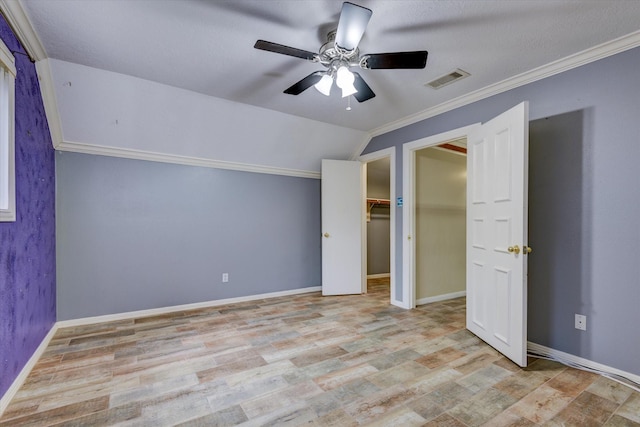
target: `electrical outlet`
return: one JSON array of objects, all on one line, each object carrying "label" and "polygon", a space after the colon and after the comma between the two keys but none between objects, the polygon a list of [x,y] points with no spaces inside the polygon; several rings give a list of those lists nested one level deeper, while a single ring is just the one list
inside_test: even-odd
[{"label": "electrical outlet", "polygon": [[227,283],[229,280],[229,274],[227,273],[223,273],[222,276],[222,281],[223,283]]},{"label": "electrical outlet", "polygon": [[585,330],[586,332],[587,322],[587,318],[585,315],[575,314],[575,328],[581,330]]}]

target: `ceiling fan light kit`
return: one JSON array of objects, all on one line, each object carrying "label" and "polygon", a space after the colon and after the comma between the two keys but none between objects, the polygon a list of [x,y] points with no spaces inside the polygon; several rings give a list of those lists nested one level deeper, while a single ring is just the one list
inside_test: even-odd
[{"label": "ceiling fan light kit", "polygon": [[372,14],[372,10],[347,2],[343,2],[337,29],[328,33],[328,41],[321,46],[318,54],[308,51],[262,40],[256,41],[254,48],[305,59],[323,65],[328,70],[314,72],[285,90],[285,94],[298,95],[313,85],[322,95],[329,96],[335,77],[336,85],[342,90],[342,97],[354,96],[359,103],[375,97],[375,93],[358,73],[350,71],[349,68],[358,66],[363,69],[420,69],[425,68],[428,51],[398,52],[360,55],[358,47]]}]

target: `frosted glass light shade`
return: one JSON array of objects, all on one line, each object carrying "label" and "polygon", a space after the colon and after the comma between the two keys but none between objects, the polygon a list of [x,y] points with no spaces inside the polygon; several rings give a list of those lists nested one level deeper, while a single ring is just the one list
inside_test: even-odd
[{"label": "frosted glass light shade", "polygon": [[329,75],[325,74],[318,83],[315,84],[314,87],[325,96],[329,96],[333,82],[333,80]]},{"label": "frosted glass light shade", "polygon": [[348,51],[356,49],[364,33],[372,14],[372,10],[348,2],[344,2],[342,8],[337,30],[335,42],[337,46]]},{"label": "frosted glass light shade", "polygon": [[354,94],[358,92],[356,88],[355,88],[353,84],[349,85],[346,85],[346,86],[342,88],[342,96],[343,98]]},{"label": "frosted glass light shade", "polygon": [[337,70],[336,77],[336,83],[338,87],[342,89],[342,97],[345,97],[357,93],[357,89],[355,88],[353,84],[355,80],[355,76],[350,72],[346,66],[342,66]]},{"label": "frosted glass light shade", "polygon": [[354,75],[350,72],[346,66],[340,66],[337,71],[336,76],[336,83],[338,87],[342,88],[347,85],[351,84],[352,85],[355,79]]}]

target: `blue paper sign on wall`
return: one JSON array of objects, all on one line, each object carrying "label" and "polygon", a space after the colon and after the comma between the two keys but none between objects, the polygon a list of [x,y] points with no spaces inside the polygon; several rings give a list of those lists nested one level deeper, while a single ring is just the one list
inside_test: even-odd
[{"label": "blue paper sign on wall", "polygon": [[403,205],[403,199],[402,197],[398,197],[397,200],[397,207],[402,207]]}]

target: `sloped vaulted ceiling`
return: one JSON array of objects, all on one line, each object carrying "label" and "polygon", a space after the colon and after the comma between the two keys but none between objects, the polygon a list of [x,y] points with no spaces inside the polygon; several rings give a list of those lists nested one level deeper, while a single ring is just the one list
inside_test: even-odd
[{"label": "sloped vaulted ceiling", "polygon": [[[289,1],[285,0],[124,0],[0,0],[0,7],[24,39],[31,39],[40,72],[47,110],[58,149],[278,173],[317,177],[321,158],[346,159],[358,154],[371,136],[610,54],[640,45],[640,1],[585,0],[461,1],[365,0],[355,2],[374,11],[359,48],[365,53],[426,50],[430,51],[425,70],[361,70],[377,97],[345,111],[346,101],[336,92],[326,98],[311,88],[298,96],[282,94],[284,89],[319,68],[318,64],[252,48],[258,38],[315,52],[338,21],[342,0]],[[470,72],[471,76],[437,91],[423,85],[457,68]]]},{"label": "sloped vaulted ceiling", "polygon": [[365,132],[316,121],[262,108],[226,100],[142,79],[62,61],[50,59],[39,62],[38,67],[41,76],[49,73],[48,83],[55,93],[55,106],[48,107],[48,116],[60,123],[60,136],[57,148],[64,150],[187,164],[307,177],[317,177],[321,158],[348,159],[368,138]]}]

